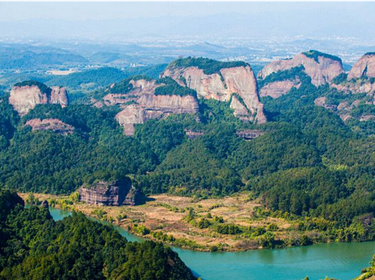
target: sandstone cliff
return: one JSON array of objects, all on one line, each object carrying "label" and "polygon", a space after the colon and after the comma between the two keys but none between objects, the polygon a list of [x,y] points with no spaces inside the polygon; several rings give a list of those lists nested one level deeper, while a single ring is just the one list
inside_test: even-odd
[{"label": "sandstone cliff", "polygon": [[[227,63],[200,58],[196,59],[188,58],[175,61],[170,64],[161,76],[164,77],[170,77],[182,86],[186,86],[196,91],[199,97],[207,99],[212,98],[221,101],[231,101],[230,107],[235,110],[234,114],[242,119],[263,123],[267,121],[263,110],[263,105],[259,99],[256,79],[250,66],[245,63]],[[209,67],[215,69],[215,71],[206,71],[205,67]],[[234,98],[231,96],[236,93],[238,96]]]},{"label": "sandstone cliff", "polygon": [[[102,104],[97,102],[94,106],[99,106],[104,105],[109,106],[120,105],[123,110],[116,115],[116,119],[123,128],[126,135],[133,135],[135,131],[134,124],[141,124],[150,119],[161,118],[174,114],[193,114],[198,112],[198,102],[194,95],[179,95],[171,89],[176,87],[168,87],[168,85],[162,82],[158,83],[154,80],[139,79],[135,80],[127,81],[130,86],[121,87],[128,89],[126,93],[116,92],[107,94],[103,99]],[[168,95],[164,94],[156,94],[157,88],[164,88]],[[112,88],[116,91],[116,87]]]},{"label": "sandstone cliff", "polygon": [[59,104],[63,107],[68,106],[68,99],[66,89],[58,87],[54,87],[50,88],[41,83],[32,81],[25,82],[19,83],[12,87],[12,89],[10,93],[9,102],[18,113],[22,116],[26,114],[38,104]]},{"label": "sandstone cliff", "polygon": [[58,119],[42,119],[44,120],[38,119],[30,119],[32,120],[28,120],[25,124],[25,126],[30,126],[32,127],[32,131],[43,130],[51,130],[54,132],[65,136],[69,134],[72,134],[74,130],[74,127],[70,125],[65,123]]},{"label": "sandstone cliff", "polygon": [[353,94],[362,93],[371,94],[375,93],[375,84],[370,81],[354,81],[352,80],[350,81],[338,84],[331,84],[330,87],[333,88],[337,89],[337,90],[346,94]]},{"label": "sandstone cliff", "polygon": [[289,80],[278,81],[270,83],[267,84],[260,89],[260,96],[264,97],[269,96],[273,98],[278,98],[285,94],[287,94],[292,88],[296,88],[298,89],[301,85],[301,83],[299,79],[290,79],[292,80],[287,79]]},{"label": "sandstone cliff", "polygon": [[144,195],[138,190],[133,187],[129,178],[123,180],[119,180],[112,182],[100,181],[90,186],[85,186],[80,187],[78,191],[80,195],[80,201],[83,201],[89,204],[100,205],[113,206],[130,205],[134,206],[140,204],[144,202]]},{"label": "sandstone cliff", "polygon": [[304,71],[311,79],[312,84],[319,86],[331,82],[333,78],[344,72],[343,69],[341,60],[337,57],[326,54],[316,51],[310,51],[308,52],[300,53],[293,58],[284,60],[275,61],[267,65],[257,74],[260,79],[264,79],[273,73],[276,73],[280,71],[285,71],[297,67],[302,66],[304,67]]},{"label": "sandstone cliff", "polygon": [[350,81],[350,80],[364,77],[371,78],[375,78],[375,53],[367,53],[359,59],[352,68],[348,75],[347,80]]},{"label": "sandstone cliff", "polygon": [[375,100],[373,96],[375,92],[375,53],[367,53],[358,60],[352,68],[346,78],[344,76],[337,81],[331,83],[330,87],[335,89],[340,92],[344,94],[354,94],[363,93],[367,94],[365,102],[370,101],[374,103]]}]

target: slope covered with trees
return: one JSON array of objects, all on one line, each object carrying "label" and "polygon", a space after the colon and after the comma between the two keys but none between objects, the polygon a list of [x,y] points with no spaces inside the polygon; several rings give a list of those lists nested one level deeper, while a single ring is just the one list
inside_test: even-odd
[{"label": "slope covered with trees", "polygon": [[131,280],[148,279],[173,280],[195,279],[191,272],[179,258],[175,252],[159,243],[148,241],[143,243],[129,242],[111,227],[89,220],[82,214],[75,213],[71,216],[57,222],[54,221],[46,208],[35,206],[24,208],[22,199],[15,193],[7,191],[0,193],[0,279],[127,279]]},{"label": "slope covered with trees", "polygon": [[[370,130],[366,132],[355,130],[332,111],[313,105],[318,96],[329,96],[337,99],[341,97],[327,86],[316,87],[306,81],[298,89],[294,88],[286,95],[276,99],[266,97],[262,99],[269,120],[268,124],[256,125],[242,122],[233,116],[229,103],[212,100],[199,100],[200,110],[197,116],[182,115],[171,116],[165,119],[148,121],[142,125],[138,125],[134,137],[125,136],[114,118],[119,109],[114,107],[97,108],[85,105],[72,105],[64,108],[54,105],[38,106],[21,119],[7,102],[7,96],[3,97],[0,107],[1,122],[0,183],[2,188],[16,188],[23,191],[57,193],[71,193],[82,184],[84,178],[96,172],[116,171],[124,175],[131,175],[135,184],[148,194],[162,193],[166,192],[203,198],[213,196],[219,197],[243,190],[251,190],[261,203],[272,211],[280,211],[297,217],[324,218],[334,223],[329,230],[342,230],[342,233],[334,232],[333,237],[342,234],[344,240],[363,240],[374,239],[374,215],[375,211],[374,168],[375,143]],[[49,131],[33,131],[24,125],[27,120],[36,118],[56,118],[75,127],[74,134],[62,136]],[[260,137],[247,141],[238,136],[238,130],[255,129],[265,132]],[[189,140],[185,131],[199,132],[199,137]],[[174,89],[174,84],[166,84]]]}]

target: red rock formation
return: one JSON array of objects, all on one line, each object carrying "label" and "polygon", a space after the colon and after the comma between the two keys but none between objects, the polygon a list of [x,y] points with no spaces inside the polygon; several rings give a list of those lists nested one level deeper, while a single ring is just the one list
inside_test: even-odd
[{"label": "red rock formation", "polygon": [[32,127],[32,131],[43,130],[51,130],[55,132],[65,136],[68,134],[72,134],[74,130],[74,127],[70,125],[65,123],[58,119],[42,119],[44,120],[38,119],[30,119],[32,120],[28,120],[25,124],[25,126],[30,126]]},{"label": "red rock formation", "polygon": [[336,111],[338,106],[330,104],[327,104],[327,98],[325,97],[319,97],[315,99],[314,102],[315,105],[318,106],[325,108],[329,110]]},{"label": "red rock formation", "polygon": [[307,75],[311,77],[311,81],[315,86],[319,86],[330,82],[334,78],[343,72],[342,64],[340,60],[333,59],[323,54],[318,56],[317,62],[313,57],[308,57],[305,53],[300,53],[292,59],[283,60],[275,61],[267,65],[258,73],[258,77],[264,79],[271,74],[279,71],[283,71],[291,69],[295,67],[304,66],[304,71]]},{"label": "red rock formation", "polygon": [[375,93],[375,83],[371,83],[370,81],[349,81],[339,84],[335,84],[331,83],[330,86],[332,88],[336,88],[338,91],[343,92],[347,94],[351,93],[353,94],[362,93],[371,94]]},{"label": "red rock formation", "polygon": [[267,122],[263,110],[263,104],[260,102],[257,90],[257,83],[253,72],[250,66],[249,65],[242,67],[222,68],[219,73],[205,74],[203,70],[195,66],[187,67],[168,67],[161,76],[164,77],[171,77],[182,86],[187,86],[193,89],[197,92],[198,96],[207,99],[215,99],[221,101],[229,101],[234,93],[239,95],[243,102],[241,102],[236,98],[232,98],[231,108],[235,110],[235,115],[243,119],[254,121],[261,123]]},{"label": "red rock formation", "polygon": [[25,86],[14,86],[10,93],[9,102],[18,113],[22,116],[26,114],[38,104],[59,104],[63,107],[68,106],[68,99],[66,89],[58,87],[54,87],[50,89],[50,95],[46,92],[42,92],[40,88],[36,85],[27,85]]},{"label": "red rock formation", "polygon": [[260,96],[264,97],[269,96],[273,98],[278,98],[285,94],[286,94],[293,88],[299,88],[301,84],[299,80],[295,79],[296,80],[288,80],[280,81],[269,83],[264,86],[260,89]]},{"label": "red rock formation", "polygon": [[81,186],[78,190],[80,197],[80,201],[83,201],[89,204],[111,206],[130,205],[134,206],[135,205],[140,204],[144,201],[144,197],[142,193],[131,185],[131,181],[129,180],[122,180],[111,182],[100,181],[96,183],[91,186]]},{"label": "red rock formation", "polygon": [[54,86],[52,87],[51,88],[51,95],[49,101],[48,99],[48,103],[55,104],[60,104],[62,108],[63,107],[66,107],[68,104],[68,97],[66,89],[63,87]]},{"label": "red rock formation", "polygon": [[[116,119],[123,128],[126,135],[133,135],[135,131],[134,124],[141,124],[150,119],[161,118],[174,114],[193,114],[198,112],[198,103],[195,97],[190,95],[185,96],[173,95],[155,95],[155,88],[165,85],[163,84],[156,84],[155,80],[148,81],[143,79],[131,80],[132,90],[126,94],[118,93],[111,93],[106,95],[103,99],[104,105],[110,106],[118,104],[124,109],[116,115]],[[99,102],[97,102],[93,105],[99,106]]]},{"label": "red rock formation", "polygon": [[359,78],[363,77],[374,78],[375,76],[375,53],[367,53],[358,60],[352,68],[348,75],[347,80],[350,81],[350,80]]}]

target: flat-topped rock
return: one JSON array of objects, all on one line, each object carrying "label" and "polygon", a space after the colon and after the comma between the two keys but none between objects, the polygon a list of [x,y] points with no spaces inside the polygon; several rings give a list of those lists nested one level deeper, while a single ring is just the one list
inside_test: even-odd
[{"label": "flat-topped rock", "polygon": [[54,132],[65,136],[74,132],[74,127],[70,125],[65,123],[58,119],[42,119],[44,120],[38,119],[30,119],[32,120],[28,120],[25,124],[25,126],[30,126],[32,127],[32,131],[45,130],[51,130]]},{"label": "flat-topped rock", "polygon": [[84,185],[79,188],[78,191],[80,195],[80,201],[83,201],[89,204],[111,206],[130,205],[132,206],[140,204],[144,202],[144,195],[138,190],[133,187],[130,179],[123,179],[112,182],[103,181],[99,181],[93,184],[88,186]]},{"label": "flat-topped rock", "polygon": [[65,88],[57,87],[48,87],[42,83],[34,81],[26,81],[21,83],[15,84],[12,88],[10,93],[9,102],[18,113],[22,116],[26,114],[38,104],[60,104],[63,108],[69,104],[68,99],[67,92]]}]

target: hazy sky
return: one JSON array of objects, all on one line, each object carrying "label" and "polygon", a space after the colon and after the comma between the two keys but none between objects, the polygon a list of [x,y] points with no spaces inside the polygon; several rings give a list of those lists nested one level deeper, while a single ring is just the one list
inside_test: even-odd
[{"label": "hazy sky", "polygon": [[346,38],[352,39],[369,44],[375,44],[375,2],[6,2],[0,1],[0,38],[19,40],[27,38],[34,39],[38,38],[108,40],[136,40],[144,38],[163,38],[167,41],[171,38],[200,38],[204,40],[233,37],[250,38],[276,38],[281,40],[285,38]]},{"label": "hazy sky", "polygon": [[303,10],[313,13],[330,15],[339,12],[343,14],[350,13],[355,13],[359,17],[370,8],[374,11],[375,3],[363,2],[345,2],[341,3],[335,2],[304,2],[300,3],[294,2],[231,2],[169,2],[64,2],[0,2],[0,21],[26,20],[29,19],[64,19],[68,20],[113,19],[121,19],[143,17],[176,16],[198,16],[225,13],[257,14],[261,13],[290,11],[294,10],[299,11]]}]

